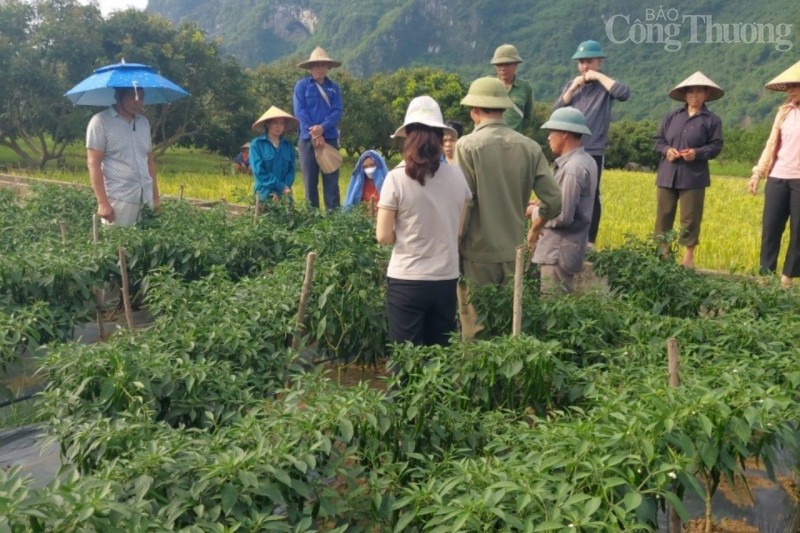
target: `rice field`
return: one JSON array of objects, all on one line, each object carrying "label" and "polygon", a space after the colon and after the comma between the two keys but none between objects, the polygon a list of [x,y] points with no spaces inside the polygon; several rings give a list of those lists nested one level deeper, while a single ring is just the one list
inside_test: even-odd
[{"label": "rice field", "polygon": [[[695,264],[699,268],[731,272],[751,273],[757,271],[764,194],[752,196],[746,191],[746,179],[737,177],[726,177],[712,176],[712,185],[707,191],[700,240],[695,253]],[[603,174],[601,185],[603,212],[597,244],[599,248],[611,248],[620,246],[624,243],[626,235],[644,237],[652,234],[655,218],[655,173],[648,173],[607,170]]]},{"label": "rice field", "polygon": [[[712,175],[712,186],[707,190],[705,210],[700,243],[696,250],[695,264],[698,268],[729,272],[752,273],[757,271],[760,236],[760,225],[763,206],[763,194],[752,196],[746,192],[746,180],[742,178]],[[628,235],[643,239],[652,234],[655,214],[655,196],[654,173],[605,170],[602,179],[603,214],[597,245],[601,250],[623,245]],[[164,196],[178,196],[182,185],[184,197],[211,200],[224,200],[230,203],[247,204],[252,202],[252,177],[244,174],[231,174],[229,161],[219,157],[200,167],[196,164],[191,168],[202,171],[180,172],[185,162],[178,156],[167,155],[159,164],[159,186]],[[39,177],[88,184],[86,172],[49,172]],[[340,173],[340,190],[343,199],[355,161],[346,159]],[[294,199],[299,204],[304,201],[305,195],[301,177],[298,171],[293,188]],[[733,170],[714,165],[711,172]]]}]

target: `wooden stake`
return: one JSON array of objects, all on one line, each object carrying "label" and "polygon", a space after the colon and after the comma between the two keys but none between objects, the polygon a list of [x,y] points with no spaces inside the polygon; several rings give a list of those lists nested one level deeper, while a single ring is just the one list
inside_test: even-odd
[{"label": "wooden stake", "polygon": [[314,263],[316,256],[316,252],[309,252],[307,256],[305,275],[300,298],[296,320],[296,329],[292,344],[292,348],[296,350],[299,348],[300,339],[305,332],[304,322],[309,298],[311,292],[313,279]]},{"label": "wooden stake", "polygon": [[[96,319],[98,330],[98,335],[101,340],[105,340],[103,305],[105,291],[101,288],[95,288],[94,293],[96,304]],[[96,214],[93,214],[93,220],[92,237],[94,245],[97,245],[99,241],[98,226],[100,217]]]},{"label": "wooden stake", "polygon": [[180,185],[179,192],[179,199],[181,202],[184,198],[184,185]]},{"label": "wooden stake", "polygon": [[679,346],[678,341],[675,337],[671,337],[667,340],[668,358],[669,386],[672,388],[677,388],[680,384],[680,367]]},{"label": "wooden stake", "polygon": [[[680,386],[680,367],[679,346],[678,341],[675,337],[671,337],[667,340],[669,384],[669,388],[676,388]],[[668,518],[669,522],[668,529],[670,533],[681,533],[682,529],[682,525],[681,520],[674,508],[670,505]]]},{"label": "wooden stake", "polygon": [[521,332],[522,320],[522,299],[525,253],[525,246],[518,246],[516,250],[515,267],[513,302],[513,311],[512,336],[519,336]]},{"label": "wooden stake", "polygon": [[133,331],[134,325],[133,320],[131,303],[129,289],[129,284],[127,268],[126,251],[124,247],[120,246],[118,249],[121,278],[121,290],[128,329]]},{"label": "wooden stake", "polygon": [[93,243],[96,244],[99,242],[99,229],[100,219],[99,215],[95,214],[93,216],[92,235]]},{"label": "wooden stake", "polygon": [[259,215],[260,205],[260,197],[258,193],[256,193],[255,196],[255,202],[254,213],[253,224],[255,225],[257,221]]},{"label": "wooden stake", "polygon": [[67,244],[66,235],[66,225],[65,221],[61,220],[60,219],[59,223],[62,241],[62,244],[65,245]]}]

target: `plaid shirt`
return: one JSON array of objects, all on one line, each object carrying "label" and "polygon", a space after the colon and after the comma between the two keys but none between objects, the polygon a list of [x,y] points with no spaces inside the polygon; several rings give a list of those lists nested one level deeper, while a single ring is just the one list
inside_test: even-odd
[{"label": "plaid shirt", "polygon": [[101,165],[107,195],[111,199],[134,203],[143,202],[152,206],[153,198],[153,182],[148,169],[148,155],[152,149],[150,124],[144,115],[136,115],[130,124],[120,116],[113,106],[93,116],[88,125],[86,135],[86,148],[104,153]]}]

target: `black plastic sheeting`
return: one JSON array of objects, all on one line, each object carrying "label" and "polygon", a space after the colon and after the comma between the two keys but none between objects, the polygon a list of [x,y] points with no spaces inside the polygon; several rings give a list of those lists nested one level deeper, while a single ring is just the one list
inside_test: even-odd
[{"label": "black plastic sheeting", "polygon": [[20,466],[19,476],[30,475],[33,479],[31,486],[35,488],[45,486],[56,477],[61,465],[59,446],[55,443],[46,448],[42,448],[41,443],[45,436],[45,431],[41,426],[33,425],[16,428],[0,430],[0,468],[8,469],[14,466]]}]

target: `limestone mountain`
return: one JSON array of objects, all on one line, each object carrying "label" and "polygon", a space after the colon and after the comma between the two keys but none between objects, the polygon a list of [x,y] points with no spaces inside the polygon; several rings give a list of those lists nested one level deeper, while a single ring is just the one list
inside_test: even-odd
[{"label": "limestone mountain", "polygon": [[665,96],[670,88],[699,69],[725,88],[726,96],[711,106],[726,122],[744,125],[766,119],[783,97],[763,89],[763,84],[799,59],[800,12],[792,0],[768,0],[758,3],[748,0],[677,0],[669,4],[648,4],[619,0],[545,2],[535,0],[150,0],[148,10],[177,24],[192,20],[246,66],[253,67],[289,56],[305,59],[316,44],[324,47],[354,75],[365,76],[411,66],[433,66],[457,72],[465,81],[494,72],[488,62],[499,43],[515,43],[525,61],[517,73],[533,83],[537,101],[553,102],[565,82],[576,74],[575,63],[570,58],[579,42],[590,38],[601,42],[607,54],[604,72],[631,85],[632,99],[615,107],[617,116],[658,119],[675,104]]}]

